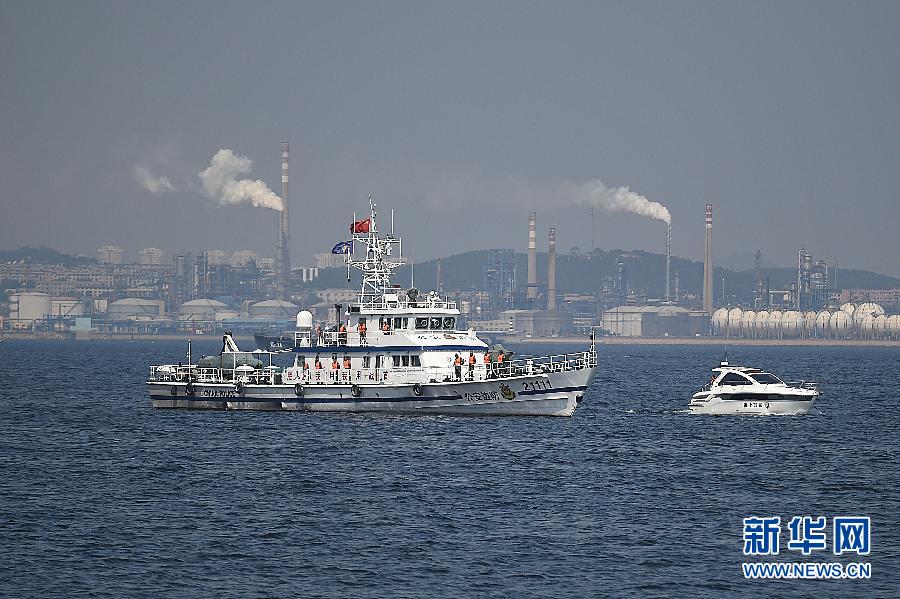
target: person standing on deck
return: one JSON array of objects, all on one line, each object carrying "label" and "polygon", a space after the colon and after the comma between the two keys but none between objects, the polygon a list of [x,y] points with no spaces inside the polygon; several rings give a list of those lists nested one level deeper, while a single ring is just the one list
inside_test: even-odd
[{"label": "person standing on deck", "polygon": [[455,377],[457,381],[461,381],[461,372],[463,361],[459,354],[455,354],[454,365]]},{"label": "person standing on deck", "polygon": [[470,352],[470,355],[468,360],[469,368],[469,380],[474,380],[474,371],[476,363],[476,359],[474,355],[474,352]]},{"label": "person standing on deck", "polygon": [[366,331],[367,329],[365,320],[361,319],[360,318],[357,328],[360,338],[360,345],[367,345],[366,336]]}]

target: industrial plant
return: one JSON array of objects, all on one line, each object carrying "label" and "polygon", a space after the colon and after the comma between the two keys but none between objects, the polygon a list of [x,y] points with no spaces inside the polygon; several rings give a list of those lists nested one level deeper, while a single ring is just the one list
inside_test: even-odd
[{"label": "industrial plant", "polygon": [[[467,327],[500,336],[552,338],[593,334],[617,337],[686,337],[721,336],[750,339],[900,339],[900,286],[888,289],[838,288],[836,264],[817,259],[805,248],[799,248],[794,271],[763,269],[760,250],[752,274],[717,268],[713,261],[713,205],[704,205],[704,259],[702,265],[672,256],[673,227],[667,208],[628,191],[612,190],[625,193],[637,212],[663,221],[666,226],[662,256],[638,250],[557,254],[557,227],[546,229],[546,251],[538,252],[539,213],[528,212],[524,255],[512,248],[485,250],[441,259],[416,266],[417,280],[456,299]],[[0,330],[14,334],[43,333],[74,336],[154,334],[217,334],[225,329],[244,334],[283,331],[290,327],[299,310],[309,310],[319,321],[328,322],[336,304],[346,305],[358,292],[345,284],[343,252],[317,253],[306,267],[291,267],[289,216],[289,142],[281,143],[281,210],[276,210],[274,257],[261,256],[250,250],[229,253],[218,250],[171,253],[161,248],[140,248],[133,263],[126,260],[126,249],[109,243],[97,249],[97,260],[84,258],[72,263],[53,263],[22,258],[0,263]],[[612,191],[599,185],[591,190],[600,200]]]}]

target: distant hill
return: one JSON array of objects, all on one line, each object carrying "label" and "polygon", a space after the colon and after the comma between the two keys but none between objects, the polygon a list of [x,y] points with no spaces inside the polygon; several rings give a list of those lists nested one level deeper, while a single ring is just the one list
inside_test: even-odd
[{"label": "distant hill", "polygon": [[15,250],[0,250],[0,262],[4,262],[23,261],[32,263],[49,264],[54,264],[68,266],[74,266],[98,263],[95,259],[84,256],[74,256],[62,253],[48,247],[43,246],[39,247],[31,247],[25,246]]},{"label": "distant hill", "polygon": [[[632,289],[644,291],[650,298],[663,295],[665,284],[665,256],[640,250],[596,250],[592,254],[579,255],[565,254],[557,255],[557,286],[561,293],[577,293],[594,294],[603,284],[604,279],[614,276],[616,260],[621,257],[625,261],[628,280]],[[441,259],[441,273],[445,291],[483,289],[484,266],[490,262],[491,250],[476,250]],[[739,271],[717,267],[714,271],[714,288],[717,295],[721,293],[723,276],[727,293],[740,301],[750,301],[754,284],[754,269]],[[900,287],[900,279],[868,271],[845,269],[838,269],[838,282],[841,288],[861,288],[880,289]],[[673,282],[677,271],[680,290],[700,295],[704,263],[673,256],[671,262]],[[346,268],[320,269],[320,278],[308,287],[316,288],[357,286],[359,279],[357,272],[351,270],[351,283],[347,283]],[[796,278],[796,269],[770,266],[761,270],[762,278],[768,277],[771,289],[787,289]],[[415,284],[419,289],[430,290],[436,287],[437,259],[414,265]],[[523,253],[515,253],[517,285],[523,286],[526,282],[527,256]],[[411,267],[405,266],[396,271],[394,281],[405,288],[410,285]],[[538,258],[538,282],[546,285],[547,253],[539,253]]]}]

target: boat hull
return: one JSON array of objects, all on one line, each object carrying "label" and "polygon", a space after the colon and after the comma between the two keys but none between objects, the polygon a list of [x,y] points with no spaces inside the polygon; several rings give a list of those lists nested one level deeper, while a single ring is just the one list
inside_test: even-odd
[{"label": "boat hull", "polygon": [[710,396],[702,394],[696,394],[693,398],[689,407],[690,413],[697,414],[724,415],[800,415],[807,414],[812,408],[818,395],[810,394],[786,395],[779,397],[773,397],[762,394],[756,398],[751,394],[742,394],[730,396]]},{"label": "boat hull", "polygon": [[190,396],[186,383],[148,381],[152,406],[158,408],[307,411],[312,412],[363,412],[468,415],[506,415],[571,416],[583,396],[595,369],[586,369],[510,377],[470,382],[450,382],[397,385],[363,384],[353,386],[336,384],[306,385],[299,388],[294,385],[244,385],[239,392],[235,385],[220,383],[193,383]]}]

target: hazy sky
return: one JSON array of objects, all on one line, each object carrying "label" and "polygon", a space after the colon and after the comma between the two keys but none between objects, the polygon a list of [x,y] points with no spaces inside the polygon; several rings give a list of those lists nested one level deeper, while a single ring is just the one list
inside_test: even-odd
[{"label": "hazy sky", "polygon": [[[370,191],[385,211],[393,207],[406,252],[420,259],[490,247],[526,248],[528,210],[538,211],[539,248],[546,249],[546,227],[557,226],[560,248],[591,248],[591,211],[568,198],[565,190],[599,178],[609,186],[625,186],[671,209],[674,254],[702,258],[704,203],[714,203],[716,255],[761,251],[773,262],[789,264],[802,243],[817,257],[900,276],[900,2],[408,2],[4,2],[0,3],[0,249],[39,244],[90,255],[107,242],[123,245],[132,259],[139,248],[253,250],[273,255],[275,212],[265,208],[220,206],[204,194],[199,175],[219,149],[228,148],[253,160],[252,174],[280,193],[280,142],[292,142],[291,224],[295,267],[341,240],[354,211],[362,213]],[[622,213],[595,213],[596,246],[662,251],[666,227],[659,221]]]}]

